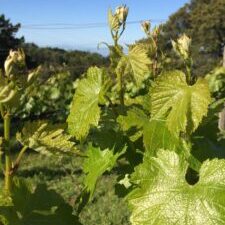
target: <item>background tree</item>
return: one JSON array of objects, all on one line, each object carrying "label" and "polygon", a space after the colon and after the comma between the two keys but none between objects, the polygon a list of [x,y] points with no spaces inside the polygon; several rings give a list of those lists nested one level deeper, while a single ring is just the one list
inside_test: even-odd
[{"label": "background tree", "polygon": [[23,37],[19,38],[15,37],[15,36],[18,31],[20,27],[20,23],[13,25],[8,18],[7,20],[4,15],[0,15],[0,66],[2,69],[5,60],[8,54],[10,49],[15,49],[21,46],[21,45],[24,41],[24,39]]},{"label": "background tree", "polygon": [[167,23],[163,27],[163,34],[160,42],[163,50],[165,50],[173,59],[175,55],[171,52],[172,46],[170,41],[171,39],[176,40],[181,34],[185,33],[192,38],[192,49],[193,60],[195,63],[193,68],[196,75],[203,75],[213,69],[213,67],[221,63],[222,59],[223,48],[225,43],[225,0],[193,0],[186,4],[175,13],[171,15]]}]

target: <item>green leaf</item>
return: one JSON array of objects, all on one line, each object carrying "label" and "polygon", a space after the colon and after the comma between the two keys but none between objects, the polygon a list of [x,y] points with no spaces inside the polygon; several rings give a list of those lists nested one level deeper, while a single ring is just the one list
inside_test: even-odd
[{"label": "green leaf", "polygon": [[95,187],[97,180],[104,172],[109,171],[113,168],[119,156],[120,156],[125,152],[126,148],[125,146],[122,151],[114,154],[112,150],[106,149],[102,151],[100,148],[96,148],[92,146],[89,146],[87,153],[87,157],[84,162],[83,167],[83,169],[86,174],[86,176],[84,182],[86,188],[89,193],[90,191],[90,197],[92,197],[95,189]]},{"label": "green leaf", "polygon": [[204,126],[208,124],[208,123],[215,122],[217,123],[217,127],[218,125],[219,117],[219,113],[223,110],[225,101],[225,98],[222,98],[218,100],[215,100],[210,104],[208,108],[208,112],[207,117],[204,118],[201,125],[199,126]]},{"label": "green leaf", "polygon": [[180,71],[173,71],[162,74],[156,82],[156,85],[153,87],[151,99],[151,113],[153,119],[161,119],[166,118],[166,122],[169,130],[177,135],[181,132],[187,133],[191,133],[196,130],[202,119],[207,113],[209,104],[211,100],[208,85],[206,80],[200,77],[194,85],[190,86],[186,83],[186,78],[184,73]]},{"label": "green leaf", "polygon": [[121,125],[122,130],[127,131],[131,128],[134,127],[141,128],[149,119],[148,117],[143,110],[137,107],[132,107],[127,111],[126,115],[121,115],[117,118],[117,122]]},{"label": "green leaf", "polygon": [[71,135],[75,136],[77,139],[82,140],[87,136],[91,126],[97,126],[100,118],[100,108],[98,104],[104,100],[104,95],[108,86],[104,84],[103,70],[96,67],[90,67],[87,73],[87,78],[80,81],[73,100],[72,105],[69,116],[67,120],[68,124],[68,128]]},{"label": "green leaf", "polygon": [[[127,111],[126,115],[120,115],[117,119],[117,121],[120,125],[123,131],[127,132],[131,140],[134,141],[138,139],[138,138],[142,136],[142,130],[140,130],[144,125],[145,124],[149,122],[149,118],[148,117],[143,110],[137,107],[132,107]],[[136,128],[136,130],[131,130],[134,128]],[[128,132],[129,130],[131,133]]]},{"label": "green leaf", "polygon": [[130,194],[128,197],[129,203],[132,209],[131,222],[134,225],[166,225],[194,225],[203,225],[225,224],[225,160],[221,160],[215,159],[211,161],[205,161],[201,167],[199,174],[199,181],[194,185],[189,185],[185,178],[188,166],[188,163],[172,151],[159,150],[157,158],[146,157],[141,165],[136,168],[131,180],[138,185]]},{"label": "green leaf", "polygon": [[138,87],[143,82],[149,74],[149,69],[151,62],[147,54],[147,50],[144,46],[140,44],[141,45],[136,45],[133,47],[129,49],[129,51],[128,55],[124,55],[119,62],[116,71],[117,74],[121,74],[125,76],[130,76],[132,80],[134,80]]},{"label": "green leaf", "polygon": [[27,75],[25,74],[20,74],[20,75],[17,81],[13,79],[11,81],[10,79],[5,77],[0,73],[0,103],[4,104],[10,111],[11,114],[15,115],[15,113],[18,109],[21,103],[21,98],[22,94],[24,94],[28,88],[37,78],[40,74],[40,71],[41,67],[36,68],[34,71]]},{"label": "green leaf", "polygon": [[179,145],[179,139],[169,131],[164,120],[151,120],[151,121],[145,124],[144,127],[143,134],[143,138],[146,154],[149,156],[155,156],[158,150],[161,149],[169,149],[173,151],[176,151]]},{"label": "green leaf", "polygon": [[120,27],[121,24],[120,23],[119,19],[117,15],[113,15],[113,13],[111,9],[109,9],[108,12],[108,22],[109,26],[112,31],[118,31]]},{"label": "green leaf", "polygon": [[144,95],[138,95],[137,97],[133,98],[126,98],[125,101],[125,105],[127,106],[138,105],[142,107],[146,112],[150,112],[150,93],[148,93]]},{"label": "green leaf", "polygon": [[12,193],[12,206],[0,206],[0,215],[7,220],[7,225],[54,225],[77,225],[78,223],[77,218],[72,215],[72,207],[66,203],[62,197],[54,191],[47,189],[46,185],[42,184],[37,186],[33,192],[31,185],[22,180],[16,180],[14,183],[14,187]]},{"label": "green leaf", "polygon": [[64,129],[62,129],[62,127],[55,125],[48,124],[47,122],[43,121],[37,121],[35,122],[27,122],[23,128],[21,133],[17,133],[17,140],[23,145],[33,149],[34,150],[41,153],[41,154],[52,155],[52,154],[73,153],[74,150],[75,151],[74,143],[69,140],[73,137],[69,135],[64,133]]},{"label": "green leaf", "polygon": [[222,98],[210,104],[207,117],[205,117],[203,121],[193,135],[192,140],[192,153],[198,160],[203,161],[210,158],[210,159],[215,158],[225,158],[225,140],[221,139],[220,138],[221,132],[218,125],[219,116],[219,112],[221,112],[224,107],[224,98]]},{"label": "green leaf", "polygon": [[6,77],[5,79],[1,73],[0,74],[0,103],[7,103],[13,99],[17,94],[18,90],[16,86],[12,81],[8,83]]},{"label": "green leaf", "polygon": [[126,145],[127,139],[119,129],[118,123],[116,121],[117,116],[113,110],[116,110],[114,109],[107,108],[102,112],[101,117],[101,119],[97,128],[94,128],[89,136],[86,141],[91,142],[94,146],[98,146],[99,147],[103,150],[108,148],[110,149],[114,149],[114,151],[121,151],[124,147]]},{"label": "green leaf", "polygon": [[[223,67],[218,67],[205,76],[205,77],[209,84],[209,88],[212,93],[222,94],[224,98],[225,94],[225,88],[224,90],[225,82],[225,68]],[[219,93],[220,92],[222,93]]]}]

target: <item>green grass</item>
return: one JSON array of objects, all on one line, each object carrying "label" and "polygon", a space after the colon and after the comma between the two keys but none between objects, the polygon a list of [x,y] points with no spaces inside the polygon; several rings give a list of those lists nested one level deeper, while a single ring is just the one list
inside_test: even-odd
[{"label": "green grass", "polygon": [[[59,193],[73,206],[83,187],[82,182],[84,175],[81,170],[82,160],[79,158],[54,158],[32,153],[28,153],[25,157],[18,172],[18,176],[25,178],[35,184],[43,182],[47,183],[48,187],[55,190]],[[83,225],[129,225],[129,213],[126,202],[125,202],[115,194],[115,190],[114,186],[118,176],[115,170],[114,172],[108,174],[104,174],[97,184],[96,191],[93,199],[83,210],[80,215],[80,220]]]}]

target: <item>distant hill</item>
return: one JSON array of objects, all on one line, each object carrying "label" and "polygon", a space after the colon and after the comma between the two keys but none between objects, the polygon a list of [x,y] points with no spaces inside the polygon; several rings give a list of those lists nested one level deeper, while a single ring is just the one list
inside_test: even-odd
[{"label": "distant hill", "polygon": [[44,69],[45,69],[46,73],[53,71],[62,70],[69,70],[71,74],[74,79],[78,77],[82,74],[91,66],[107,66],[109,63],[109,59],[97,53],[93,53],[84,51],[76,50],[66,50],[59,48],[43,47],[39,47],[35,44],[31,43],[24,43],[22,46],[25,51],[27,58],[27,63],[29,70],[39,65],[43,65]]}]

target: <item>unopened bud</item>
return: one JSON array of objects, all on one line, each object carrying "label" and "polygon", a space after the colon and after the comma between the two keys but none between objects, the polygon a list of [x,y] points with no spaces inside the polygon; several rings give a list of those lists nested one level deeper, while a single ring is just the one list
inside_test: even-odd
[{"label": "unopened bud", "polygon": [[150,21],[143,21],[141,24],[141,26],[143,30],[146,34],[149,34],[150,33],[151,25]]},{"label": "unopened bud", "polygon": [[172,41],[172,43],[173,47],[176,53],[186,60],[187,59],[189,58],[189,54],[190,48],[191,40],[187,35],[183,34],[177,41],[178,42]]},{"label": "unopened bud", "polygon": [[178,39],[178,43],[183,51],[188,52],[190,47],[191,41],[191,39],[187,36],[184,34]]},{"label": "unopened bud", "polygon": [[12,76],[16,73],[20,71],[18,70],[24,69],[25,65],[25,55],[23,50],[21,49],[20,49],[17,51],[10,50],[9,55],[6,60],[4,64],[5,72],[7,77],[11,77]]},{"label": "unopened bud", "polygon": [[155,38],[159,36],[161,28],[160,26],[157,26],[153,29],[152,34],[153,38]]},{"label": "unopened bud", "polygon": [[115,14],[119,19],[122,24],[125,23],[128,15],[128,11],[129,11],[128,7],[125,6],[127,5],[123,5],[118,7],[117,7],[115,11]]}]

